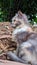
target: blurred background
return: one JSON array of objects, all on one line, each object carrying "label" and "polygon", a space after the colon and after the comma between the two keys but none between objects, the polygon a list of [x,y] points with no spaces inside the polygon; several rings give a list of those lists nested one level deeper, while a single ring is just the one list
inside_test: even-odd
[{"label": "blurred background", "polygon": [[37,0],[0,0],[0,22],[9,21],[11,22],[12,17],[16,14],[14,13],[16,13],[20,10],[27,15],[29,21],[33,24],[35,23],[36,25],[37,21]]}]

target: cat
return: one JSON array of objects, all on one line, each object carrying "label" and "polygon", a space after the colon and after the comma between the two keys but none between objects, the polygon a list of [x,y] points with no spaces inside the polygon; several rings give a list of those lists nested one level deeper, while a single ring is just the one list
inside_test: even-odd
[{"label": "cat", "polygon": [[[11,20],[13,21],[12,24],[13,27],[16,27],[13,32],[12,35],[12,40],[16,42],[17,43],[17,47],[16,52],[17,53],[9,52],[6,54],[11,58],[9,59],[13,60],[24,63],[24,64],[27,63],[28,65],[28,63],[33,65],[37,65],[37,33],[34,33],[28,21],[27,16],[26,18],[23,18],[23,17],[24,13],[23,15],[20,11],[16,14],[18,15],[14,15],[16,16]],[[19,14],[19,18],[18,16]],[[27,15],[24,16],[25,17]],[[16,18],[17,18],[17,19],[16,20]],[[25,19],[26,19],[26,20],[25,21]]]}]

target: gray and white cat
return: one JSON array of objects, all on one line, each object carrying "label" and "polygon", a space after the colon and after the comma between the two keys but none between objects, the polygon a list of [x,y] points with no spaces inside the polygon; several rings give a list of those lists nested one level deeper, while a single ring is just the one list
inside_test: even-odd
[{"label": "gray and white cat", "polygon": [[[25,24],[29,22],[20,18],[21,17],[23,17],[23,13],[22,16],[21,14],[19,18],[21,19],[17,19],[17,22],[16,19],[18,17],[14,18],[14,22],[11,24],[17,26],[14,24],[18,24],[20,21],[19,27],[18,25],[14,31],[13,30],[12,36],[12,40],[16,42],[17,44],[17,46],[16,53],[8,52],[7,54],[10,58],[12,60],[19,61],[17,62],[28,63],[26,64],[30,63],[34,65],[37,65],[37,34],[33,32],[33,31],[30,25],[29,24]],[[24,19],[25,19],[25,18],[24,17]]]}]

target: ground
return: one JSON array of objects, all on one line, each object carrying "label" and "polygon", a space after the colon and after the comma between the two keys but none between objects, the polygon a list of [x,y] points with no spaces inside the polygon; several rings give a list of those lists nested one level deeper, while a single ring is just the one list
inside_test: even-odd
[{"label": "ground", "polygon": [[9,59],[6,57],[6,53],[4,52],[9,51],[13,51],[15,49],[16,45],[14,42],[12,42],[11,38],[12,40],[12,33],[13,29],[10,23],[11,22],[0,22],[0,59]]}]

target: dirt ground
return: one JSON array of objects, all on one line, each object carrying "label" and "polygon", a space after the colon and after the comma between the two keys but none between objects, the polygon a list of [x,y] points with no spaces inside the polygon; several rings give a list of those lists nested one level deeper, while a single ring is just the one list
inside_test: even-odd
[{"label": "dirt ground", "polygon": [[4,60],[6,61],[3,60],[0,60],[0,65],[27,65],[29,64],[24,64],[16,62]]},{"label": "dirt ground", "polygon": [[12,42],[11,38],[12,40],[12,33],[13,29],[10,22],[0,22],[0,59],[4,59],[4,60],[9,58],[6,57],[6,53],[7,51],[11,51],[15,50],[16,46],[17,45],[13,42]]}]

